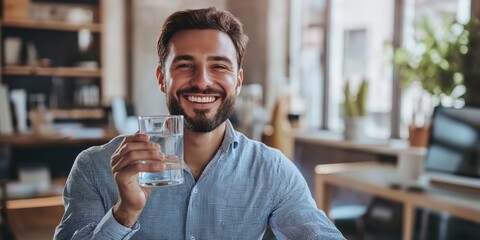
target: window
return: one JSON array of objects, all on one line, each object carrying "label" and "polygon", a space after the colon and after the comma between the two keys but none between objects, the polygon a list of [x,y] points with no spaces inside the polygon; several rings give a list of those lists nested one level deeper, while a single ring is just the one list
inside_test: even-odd
[{"label": "window", "polygon": [[[412,102],[407,100],[407,93],[393,100],[394,93],[400,91],[393,81],[392,48],[394,40],[405,46],[411,42],[415,33],[414,26],[425,14],[432,15],[435,19],[444,21],[451,20],[468,21],[470,14],[470,0],[311,0],[297,1],[291,0],[292,5],[291,12],[290,69],[290,82],[292,87],[309,107],[309,111],[303,113],[303,125],[308,128],[322,128],[341,133],[344,128],[344,115],[342,106],[344,102],[343,86],[348,81],[353,88],[358,87],[364,78],[369,82],[366,123],[366,136],[387,139],[394,135],[406,138],[407,127],[412,115]],[[403,19],[395,29],[395,17]],[[403,17],[395,16],[396,11],[403,13]],[[395,111],[401,106],[401,116]],[[398,40],[400,33],[403,29],[403,38]],[[401,11],[394,7],[402,7]]]},{"label": "window", "polygon": [[[291,0],[291,29],[290,52],[290,82],[293,92],[298,93],[293,96],[290,112],[295,110],[297,104],[297,110],[301,112],[304,126],[310,128],[319,128],[322,123],[323,102],[325,65],[324,58],[324,47],[326,11],[326,0],[307,0],[303,1]],[[308,111],[303,111],[302,105],[308,106]]]},{"label": "window", "polygon": [[367,80],[369,85],[367,101],[366,130],[367,136],[378,138],[388,138],[390,134],[390,124],[392,77],[391,63],[384,58],[385,47],[392,43],[394,16],[393,12],[394,0],[339,0],[331,2],[331,22],[329,47],[330,51],[330,77],[328,107],[329,111],[329,128],[335,131],[342,131],[344,127],[344,115],[342,106],[344,102],[343,89],[348,80],[350,86],[354,89],[358,88],[363,79]]}]

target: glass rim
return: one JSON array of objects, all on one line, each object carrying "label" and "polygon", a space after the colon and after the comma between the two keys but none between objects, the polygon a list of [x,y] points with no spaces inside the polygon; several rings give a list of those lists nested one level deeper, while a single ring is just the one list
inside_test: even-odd
[{"label": "glass rim", "polygon": [[140,115],[141,116],[137,116],[138,120],[153,119],[170,118],[182,118],[183,120],[183,115],[148,115],[144,116]]}]

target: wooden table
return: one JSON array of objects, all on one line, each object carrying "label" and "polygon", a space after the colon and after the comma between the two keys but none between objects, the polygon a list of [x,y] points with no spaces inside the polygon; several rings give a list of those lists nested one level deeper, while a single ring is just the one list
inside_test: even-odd
[{"label": "wooden table", "polygon": [[318,207],[328,213],[331,207],[332,187],[340,187],[369,194],[389,200],[401,203],[403,206],[403,220],[402,239],[407,240],[412,238],[415,216],[415,208],[421,208],[434,211],[447,213],[456,217],[478,223],[480,223],[480,192],[472,190],[470,191],[447,188],[443,188],[426,183],[422,184],[424,192],[411,192],[401,189],[394,189],[389,186],[391,182],[398,182],[402,180],[398,174],[394,166],[390,165],[374,163],[345,163],[343,164],[332,164],[320,165],[315,168],[316,175],[315,178],[315,199]]}]

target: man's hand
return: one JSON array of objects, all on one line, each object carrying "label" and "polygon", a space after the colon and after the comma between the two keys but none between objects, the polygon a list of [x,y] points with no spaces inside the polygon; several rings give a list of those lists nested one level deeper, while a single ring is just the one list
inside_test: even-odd
[{"label": "man's hand", "polygon": [[[164,171],[166,168],[164,155],[160,153],[160,145],[150,142],[148,136],[144,134],[135,134],[126,136],[111,158],[112,172],[118,188],[120,198],[113,209],[113,214],[116,220],[121,224],[130,228],[134,225],[138,218],[146,203],[147,199],[153,188],[145,188],[140,186],[138,179],[138,172],[155,172]],[[144,164],[140,160],[151,160],[155,162]]]}]

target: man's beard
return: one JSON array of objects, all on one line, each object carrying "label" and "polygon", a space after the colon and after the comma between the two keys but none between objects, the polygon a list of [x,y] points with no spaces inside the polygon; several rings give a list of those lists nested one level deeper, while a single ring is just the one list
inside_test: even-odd
[{"label": "man's beard", "polygon": [[[235,105],[235,96],[226,97],[226,94],[217,90],[209,89],[203,91],[195,87],[189,89],[183,90],[177,92],[177,98],[173,96],[167,96],[167,106],[171,115],[184,115],[184,123],[186,128],[194,132],[199,132],[204,133],[209,132],[215,129],[229,118],[234,111]],[[187,116],[184,110],[177,99],[180,99],[184,93],[201,93],[205,94],[214,93],[219,93],[224,100],[223,104],[219,107],[218,111],[212,118],[208,118],[207,114],[209,110],[202,110],[194,109],[195,117],[191,117]]]}]

